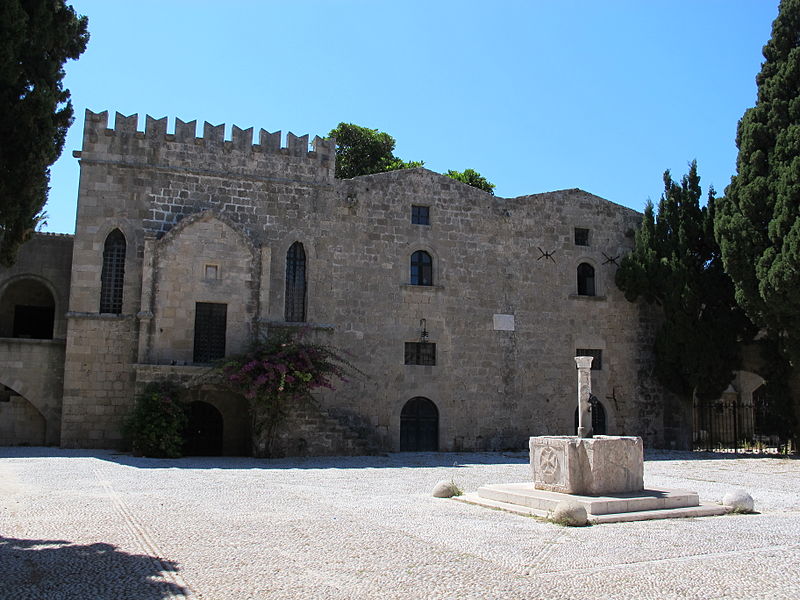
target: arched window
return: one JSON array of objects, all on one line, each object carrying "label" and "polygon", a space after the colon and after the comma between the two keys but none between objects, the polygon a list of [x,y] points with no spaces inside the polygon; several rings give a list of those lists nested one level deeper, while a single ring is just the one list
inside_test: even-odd
[{"label": "arched window", "polygon": [[422,397],[415,397],[406,402],[401,412],[400,451],[438,451],[439,414],[436,405],[429,399]]},{"label": "arched window", "polygon": [[410,281],[411,285],[429,286],[433,286],[432,267],[432,260],[430,254],[422,250],[414,252],[411,256],[410,275]]},{"label": "arched window", "polygon": [[296,241],[288,250],[286,258],[285,319],[285,322],[304,322],[306,318],[306,257],[302,243]]},{"label": "arched window", "polygon": [[577,275],[578,295],[592,296],[596,296],[595,279],[595,272],[594,267],[587,263],[581,263],[577,269]]},{"label": "arched window", "polygon": [[100,313],[120,314],[122,310],[126,247],[126,241],[120,229],[115,229],[106,238],[103,254],[103,264],[101,276]]}]

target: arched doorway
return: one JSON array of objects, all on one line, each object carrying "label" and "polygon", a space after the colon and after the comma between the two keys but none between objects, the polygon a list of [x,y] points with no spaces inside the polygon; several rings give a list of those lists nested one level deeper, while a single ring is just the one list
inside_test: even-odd
[{"label": "arched doorway", "polygon": [[42,414],[32,403],[12,389],[0,383],[0,445],[12,446],[16,445],[43,446],[46,442],[46,420]]},{"label": "arched doorway", "polygon": [[[602,404],[599,400],[591,401],[592,431],[593,435],[606,435],[607,431],[606,412]],[[574,427],[575,435],[577,435],[579,417],[578,414],[578,408],[576,407],[574,415]]]},{"label": "arched doorway", "polygon": [[223,417],[219,410],[211,404],[201,401],[192,401],[188,408],[188,422],[185,432],[184,456],[219,456],[223,454]]},{"label": "arched doorway", "polygon": [[415,397],[406,402],[401,412],[400,439],[400,451],[438,451],[438,440],[439,416],[437,406],[430,400],[423,397]]},{"label": "arched doorway", "polygon": [[23,278],[15,281],[7,286],[0,300],[0,337],[7,337],[37,339],[53,339],[55,309],[55,302],[52,294],[46,285],[37,279],[29,278]]}]

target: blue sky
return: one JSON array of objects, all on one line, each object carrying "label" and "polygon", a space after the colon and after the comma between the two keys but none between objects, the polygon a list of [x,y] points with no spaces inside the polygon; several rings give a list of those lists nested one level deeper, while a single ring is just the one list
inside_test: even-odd
[{"label": "blue sky", "polygon": [[398,140],[395,154],[406,160],[423,160],[432,171],[476,169],[496,185],[496,195],[507,197],[577,187],[638,210],[661,196],[663,170],[682,176],[692,158],[697,160],[704,190],[711,183],[721,194],[735,170],[735,124],[756,99],[755,79],[779,0],[511,0],[477,1],[285,0],[277,1],[143,0],[133,3],[104,0],[74,0],[75,11],[88,16],[91,39],[85,55],[66,64],[65,84],[71,91],[76,117],[60,160],[52,167],[47,231],[74,232],[79,170],[71,151],[80,149],[84,110],[139,113],[142,130],[145,116],[168,117],[171,132],[175,116],[187,121],[225,123],[228,138],[232,126],[325,136],[340,120],[387,131]]}]

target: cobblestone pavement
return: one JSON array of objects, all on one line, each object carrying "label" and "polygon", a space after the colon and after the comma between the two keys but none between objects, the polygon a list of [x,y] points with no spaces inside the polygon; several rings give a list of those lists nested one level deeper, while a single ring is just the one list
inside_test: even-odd
[{"label": "cobblestone pavement", "polygon": [[534,519],[433,497],[429,493],[439,479],[452,479],[469,492],[486,483],[525,481],[529,475],[526,454],[447,453],[394,454],[382,457],[264,460],[237,458],[142,459],[103,451],[82,451],[47,448],[0,448],[0,598],[19,600],[79,599],[154,600],[185,597],[213,600],[260,598],[525,598],[790,599],[800,597],[800,460],[783,458],[738,458],[715,454],[649,452],[645,468],[645,486],[695,489],[705,501],[720,501],[725,492],[739,486],[751,492],[759,514],[610,524],[568,529]]}]

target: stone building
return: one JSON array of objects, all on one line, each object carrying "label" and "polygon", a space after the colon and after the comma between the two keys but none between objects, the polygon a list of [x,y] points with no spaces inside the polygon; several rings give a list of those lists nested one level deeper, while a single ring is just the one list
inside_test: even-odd
[{"label": "stone building", "polygon": [[[169,376],[191,384],[211,359],[241,351],[271,329],[301,323],[317,338],[348,352],[364,374],[318,397],[320,410],[298,409],[283,432],[286,452],[330,453],[359,451],[369,445],[384,450],[453,450],[522,448],[530,435],[575,433],[575,353],[592,355],[597,426],[609,433],[641,435],[650,446],[687,445],[692,427],[651,378],[651,345],[655,324],[646,306],[628,303],[612,283],[619,259],[629,250],[641,214],[575,188],[508,199],[496,197],[421,167],[342,180],[334,179],[335,147],[331,140],[295,136],[261,131],[254,146],[252,129],[232,128],[231,140],[224,140],[224,127],[205,124],[202,137],[196,137],[196,123],[177,120],[174,133],[167,133],[167,120],[147,117],[141,132],[137,117],[117,115],[113,129],[108,127],[108,114],[87,111],[79,160],[81,172],[75,236],[38,234],[23,247],[15,267],[0,272],[0,383],[6,387],[0,406],[0,443],[58,443],[67,447],[116,447],[122,443],[120,425],[144,383]],[[220,453],[241,454],[249,449],[245,401],[223,390],[199,384],[192,388],[193,409],[215,433]]]}]

